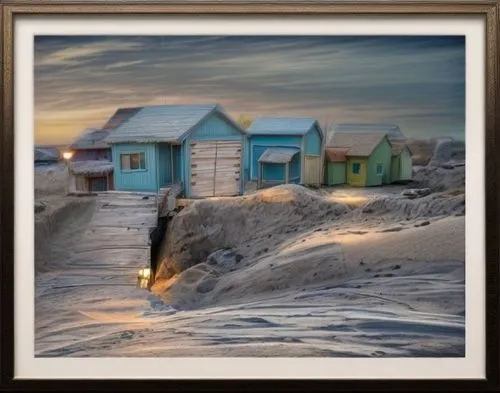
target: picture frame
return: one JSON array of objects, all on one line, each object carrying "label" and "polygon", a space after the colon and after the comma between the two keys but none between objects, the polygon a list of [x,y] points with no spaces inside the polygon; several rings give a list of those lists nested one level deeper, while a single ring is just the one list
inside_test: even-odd
[{"label": "picture frame", "polygon": [[[358,1],[354,3],[345,1],[252,1],[243,3],[238,1],[197,1],[181,2],[147,1],[143,2],[113,1],[94,1],[77,4],[73,1],[5,0],[0,5],[0,17],[3,26],[0,53],[2,60],[2,94],[0,100],[2,126],[1,130],[0,165],[2,188],[0,192],[1,298],[1,389],[8,391],[31,390],[35,391],[52,390],[62,391],[71,390],[147,391],[170,390],[174,391],[243,390],[256,390],[267,388],[277,391],[297,391],[304,390],[325,391],[353,389],[367,391],[400,389],[404,391],[417,390],[467,391],[472,390],[497,391],[500,387],[499,313],[500,303],[499,227],[500,217],[498,206],[499,165],[500,99],[500,4],[497,0],[461,1]],[[484,295],[486,306],[485,378],[471,379],[446,378],[440,379],[302,379],[263,378],[245,379],[234,378],[176,379],[165,380],[150,378],[142,380],[108,379],[20,379],[16,377],[15,278],[15,225],[15,186],[25,180],[15,176],[15,75],[14,48],[16,36],[16,21],[23,17],[42,18],[48,16],[69,17],[129,17],[136,15],[146,16],[177,15],[200,16],[218,16],[226,18],[279,16],[299,18],[303,16],[386,16],[396,18],[406,16],[445,16],[453,18],[478,17],[485,22],[485,56],[484,85],[485,89],[484,176],[488,180],[484,192],[485,226],[485,270]]]}]

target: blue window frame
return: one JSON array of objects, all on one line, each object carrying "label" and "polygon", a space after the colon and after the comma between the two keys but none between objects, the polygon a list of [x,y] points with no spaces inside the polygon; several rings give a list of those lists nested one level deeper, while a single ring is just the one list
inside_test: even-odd
[{"label": "blue window frame", "polygon": [[353,163],[352,168],[352,172],[355,174],[359,174],[360,172],[360,163]]},{"label": "blue window frame", "polygon": [[383,173],[383,164],[378,163],[376,167],[376,174],[378,175],[382,175]]}]

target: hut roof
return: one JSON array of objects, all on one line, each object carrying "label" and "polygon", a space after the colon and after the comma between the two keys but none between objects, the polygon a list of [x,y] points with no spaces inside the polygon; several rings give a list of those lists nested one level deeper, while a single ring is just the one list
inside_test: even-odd
[{"label": "hut roof", "polygon": [[299,152],[299,149],[279,148],[270,148],[265,150],[259,158],[258,161],[262,163],[288,163],[292,160],[293,156]]},{"label": "hut roof", "polygon": [[286,135],[305,135],[315,124],[322,134],[322,132],[316,119],[308,117],[259,117],[252,122],[248,130],[249,134],[262,135],[273,135],[277,134]]},{"label": "hut roof", "polygon": [[112,130],[116,128],[127,121],[139,111],[143,107],[134,107],[130,108],[119,108],[107,121],[102,128],[104,130]]},{"label": "hut roof", "polygon": [[328,147],[345,148],[347,156],[370,156],[374,150],[386,136],[385,134],[377,133],[345,133],[335,132],[329,137]]},{"label": "hut roof", "polygon": [[92,160],[94,161],[76,161],[71,164],[71,172],[77,175],[101,175],[108,174],[113,172],[113,163],[108,161]]},{"label": "hut roof", "polygon": [[328,129],[328,133],[333,133],[337,132],[342,133],[376,133],[387,134],[390,141],[399,141],[401,142],[407,139],[402,132],[399,126],[395,124],[362,123],[340,123],[338,124],[334,124]]},{"label": "hut roof", "polygon": [[106,139],[107,143],[122,143],[131,142],[144,143],[167,142],[181,142],[202,121],[214,113],[218,113],[224,116],[226,120],[230,123],[243,134],[246,132],[238,125],[230,119],[219,104],[201,104],[199,105],[167,105],[147,106],[142,108],[125,122],[117,127],[110,133]]},{"label": "hut roof", "polygon": [[103,140],[108,136],[109,132],[105,130],[93,128],[86,128],[74,143],[70,147],[70,149],[75,150],[101,149],[109,148],[109,145]]},{"label": "hut roof", "polygon": [[396,156],[400,154],[405,148],[409,150],[410,155],[412,155],[412,153],[410,149],[407,144],[403,143],[394,143],[396,142],[392,143],[392,156]]},{"label": "hut roof", "polygon": [[58,161],[60,158],[60,152],[57,148],[53,147],[35,147],[34,150],[34,157],[35,161]]},{"label": "hut roof", "polygon": [[345,162],[347,159],[346,153],[347,153],[349,149],[345,148],[326,148],[325,151],[325,157],[327,161],[332,162]]}]

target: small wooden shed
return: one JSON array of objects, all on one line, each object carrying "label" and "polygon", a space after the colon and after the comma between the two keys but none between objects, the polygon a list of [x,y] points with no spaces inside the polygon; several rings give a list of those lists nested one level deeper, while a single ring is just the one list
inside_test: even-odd
[{"label": "small wooden shed", "polygon": [[343,148],[325,148],[325,159],[326,163],[325,174],[325,184],[329,186],[337,185],[346,183],[347,163],[347,158],[346,154],[349,149]]},{"label": "small wooden shed", "polygon": [[[249,172],[250,179],[259,180],[259,160],[268,149],[294,149],[299,151],[289,164],[293,173],[288,181],[306,185],[321,185],[323,177],[322,173],[323,167],[323,132],[317,120],[309,117],[259,117],[253,121],[248,130],[250,139],[246,153],[245,164]],[[281,176],[281,182],[285,182],[285,177]],[[294,174],[298,173],[298,179]]]},{"label": "small wooden shed", "polygon": [[108,161],[78,161],[70,163],[70,182],[69,191],[73,193],[103,192],[114,189],[113,182],[113,163]]},{"label": "small wooden shed", "polygon": [[392,143],[392,150],[391,173],[391,182],[395,183],[400,182],[405,182],[411,180],[412,176],[413,168],[412,157],[412,152],[406,144],[402,143]]},{"label": "small wooden shed", "polygon": [[246,141],[246,133],[226,112],[218,103],[211,104],[159,105],[143,107],[127,120],[110,132],[106,140],[112,147],[115,186],[116,190],[125,191],[158,192],[162,189],[178,183],[182,183],[182,195],[187,198],[199,198],[240,195],[244,189],[243,160]]},{"label": "small wooden shed", "polygon": [[300,178],[299,155],[300,150],[292,148],[270,148],[265,150],[258,160],[259,173],[258,176],[258,187],[260,188],[264,186],[279,184],[297,183]]},{"label": "small wooden shed", "polygon": [[346,163],[346,181],[349,185],[356,186],[376,186],[384,184],[389,184],[391,181],[391,170],[392,146],[386,134],[378,133],[348,133],[334,132],[328,136],[327,147],[339,149],[343,147],[346,151],[345,154],[347,158]]}]

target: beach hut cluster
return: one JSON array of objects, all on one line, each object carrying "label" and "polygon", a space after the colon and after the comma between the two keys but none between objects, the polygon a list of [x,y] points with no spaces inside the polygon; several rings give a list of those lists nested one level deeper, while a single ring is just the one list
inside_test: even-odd
[{"label": "beach hut cluster", "polygon": [[86,129],[70,147],[74,154],[70,164],[71,180],[70,186],[73,191],[96,192],[109,190],[157,193],[173,185],[181,185],[181,195],[186,198],[201,198],[242,195],[247,181],[255,181],[259,188],[290,183],[319,187],[346,184],[353,186],[376,186],[409,180],[412,173],[411,153],[398,126],[374,124],[340,124],[324,130],[316,119],[309,117],[257,117],[246,130],[228,114],[219,103],[196,105],[160,105],[118,109],[102,128]]}]

